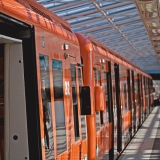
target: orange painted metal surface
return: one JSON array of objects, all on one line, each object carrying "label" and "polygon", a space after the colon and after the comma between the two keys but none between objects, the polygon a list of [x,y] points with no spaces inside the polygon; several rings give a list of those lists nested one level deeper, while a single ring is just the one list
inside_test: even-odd
[{"label": "orange painted metal surface", "polygon": [[95,105],[96,111],[104,111],[105,109],[105,103],[104,88],[101,86],[95,86]]},{"label": "orange painted metal surface", "polygon": [[[105,81],[103,73],[108,71],[106,65],[108,61],[119,64],[124,67],[124,70],[129,69],[141,74],[149,80],[151,77],[137,68],[135,66],[118,55],[113,51],[91,38],[88,39],[77,33],[75,34],[63,28],[60,24],[66,25],[67,27],[71,27],[61,19],[54,15],[55,21],[48,20],[48,19],[39,14],[37,19],[37,13],[14,0],[0,0],[0,12],[23,22],[29,25],[34,26],[35,30],[35,41],[37,69],[38,87],[39,112],[40,123],[41,141],[42,159],[46,160],[46,147],[44,143],[45,135],[43,106],[42,99],[43,96],[41,92],[42,88],[40,70],[39,55],[42,54],[48,56],[51,101],[52,113],[51,111],[53,127],[54,155],[56,160],[76,160],[83,159],[86,154],[89,160],[96,160],[96,152],[98,152],[98,159],[102,159],[109,151],[113,147],[112,142],[114,139],[112,131],[113,123],[110,123],[106,120],[107,104],[104,93],[104,87]],[[87,138],[82,140],[82,130],[80,126],[79,129],[80,135],[77,141],[75,139],[74,126],[75,128],[74,120],[73,105],[71,91],[72,93],[72,80],[70,75],[71,69],[70,64],[74,64],[76,67],[76,73],[78,73],[78,68],[77,63],[81,64],[81,57],[84,65],[83,70],[83,86],[89,86],[91,90],[91,115],[87,115],[85,119],[87,124],[86,127]],[[63,85],[64,99],[63,97],[64,105],[64,109],[66,133],[66,150],[62,153],[58,154],[57,148],[56,123],[54,97],[54,86],[53,82],[52,61],[54,59],[62,62]],[[121,97],[123,125],[123,131],[128,131],[132,120],[131,117],[131,111],[125,111],[124,106],[128,101],[124,97],[124,93],[121,93]],[[153,99],[151,96],[149,105],[149,98],[147,90],[143,84],[144,111],[153,103]],[[78,77],[77,75],[75,79],[76,79],[77,98],[78,112],[79,126],[81,125],[79,86]],[[102,111],[104,123],[99,125],[100,130],[96,131],[96,111]],[[96,84],[100,86],[95,86],[93,68],[95,67],[98,69],[103,80],[97,80]],[[136,89],[135,94],[135,100],[137,101],[136,108],[136,119],[140,119],[140,106],[138,100],[138,93]],[[124,89],[124,84],[126,80],[125,76],[120,78],[121,83],[121,88]],[[26,3],[31,3],[37,7],[39,6],[30,0],[26,0]],[[66,51],[63,47],[66,43],[70,48]],[[67,58],[63,55],[66,53],[70,55]],[[44,41],[44,47],[42,44],[42,38]],[[134,78],[137,80],[137,74]],[[114,85],[114,79],[112,79]]]},{"label": "orange painted metal surface", "polygon": [[[1,8],[0,12],[10,16],[26,23],[30,25],[33,25],[41,27],[45,30],[49,31],[50,32],[58,35],[64,38],[73,43],[78,44],[77,38],[76,38],[74,33],[70,32],[65,29],[60,25],[57,25],[57,22],[51,21],[44,17],[40,15],[39,14],[37,19],[37,13],[36,13],[32,10],[31,9],[26,7],[19,3],[15,0],[1,0],[0,7]],[[28,4],[30,1],[30,3],[32,2],[32,5],[34,5],[34,3],[38,5],[37,3],[28,0]],[[27,3],[27,1],[22,1],[25,3]],[[59,19],[59,21],[62,21],[60,18]]]},{"label": "orange painted metal surface", "polygon": [[[57,60],[62,61],[63,67],[63,84],[67,83],[71,84],[70,77],[70,64],[74,64],[81,63],[80,57],[79,50],[78,46],[75,45],[48,32],[46,32],[40,28],[39,27],[35,27],[36,46],[37,64],[39,93],[40,111],[41,136],[41,139],[44,139],[44,131],[43,112],[41,100],[42,98],[40,92],[41,94],[40,87],[41,89],[39,70],[40,67],[38,61],[39,63],[39,54],[43,54],[48,56],[49,57],[50,79],[50,83],[52,106],[54,109],[54,101],[53,97],[54,93],[52,87],[53,89],[53,82],[52,77],[55,75],[52,75],[52,67],[51,63],[52,59],[56,59]],[[56,158],[60,160],[64,159],[68,160],[69,159],[78,159],[81,155],[81,148],[83,148],[83,154],[86,154],[87,147],[85,142],[82,143],[81,137],[80,136],[80,140],[75,142],[75,137],[74,132],[71,131],[74,130],[73,121],[73,114],[72,107],[71,94],[67,95],[64,93],[64,102],[66,129],[67,146],[67,150],[59,155],[58,155],[57,151],[56,138],[56,125],[55,112],[52,108],[53,125],[54,139],[54,153]],[[76,58],[71,58],[65,59],[64,54],[65,51],[61,48],[63,44],[68,44],[70,49],[66,51],[71,55],[71,56]],[[45,148],[42,144],[42,151],[43,159],[45,160]],[[42,34],[45,40],[45,48],[42,47]],[[80,116],[80,105],[79,107],[79,118]],[[78,97],[78,104],[80,104],[79,99]],[[66,90],[65,85],[64,86],[64,91]],[[71,91],[71,88],[68,89]]]},{"label": "orange painted metal surface", "polygon": [[123,116],[124,120],[124,130],[125,130],[129,129],[131,120],[130,119],[130,111],[126,112]]},{"label": "orange painted metal surface", "polygon": [[[94,77],[93,70],[93,61],[94,63],[93,54],[93,48],[91,43],[90,42],[90,41],[80,34],[76,34],[79,41],[80,47],[81,56],[83,61],[84,66],[83,69],[84,86],[89,86],[91,90],[91,93],[94,93],[94,81],[93,75]],[[88,147],[87,155],[89,160],[95,160],[96,158],[96,134],[95,117],[95,109],[94,94],[91,94],[91,115],[87,115],[86,117],[87,121],[87,149]]]}]

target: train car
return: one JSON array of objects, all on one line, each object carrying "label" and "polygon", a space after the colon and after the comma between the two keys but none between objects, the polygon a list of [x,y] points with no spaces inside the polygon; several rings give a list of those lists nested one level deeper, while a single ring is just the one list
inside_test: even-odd
[{"label": "train car", "polygon": [[55,159],[60,160],[64,159],[68,160],[85,159],[87,152],[87,142],[86,119],[84,115],[80,116],[80,103],[79,88],[83,89],[83,81],[79,45],[76,36],[70,29],[70,25],[66,22],[35,2],[30,0],[0,0],[0,59],[1,71],[0,76],[1,94],[0,101],[1,109],[0,144],[0,151],[1,159],[10,160],[20,160],[24,159],[37,160],[47,160]]},{"label": "train car", "polygon": [[[112,160],[116,159],[122,152],[133,136],[139,128],[143,121],[141,120],[144,113],[145,108],[143,104],[146,99],[144,101],[144,97],[149,97],[149,94],[143,95],[142,92],[142,77],[146,79],[151,82],[152,78],[148,75],[120,56],[108,48],[92,38],[91,37],[87,38],[80,34],[76,33],[80,45],[81,57],[84,66],[83,71],[84,85],[90,86],[91,92],[91,101],[90,112],[85,113],[87,121],[87,131],[88,137],[87,141],[88,149],[88,159],[107,160],[107,159]],[[146,82],[146,87],[150,86]],[[147,92],[149,90],[146,88]]]},{"label": "train car", "polygon": [[73,33],[69,24],[46,9],[34,1],[30,0],[0,0],[0,102],[0,158],[6,160],[20,160],[24,159],[37,160],[102,160],[112,160],[117,158],[150,112],[153,105],[151,77],[146,74],[105,46],[91,38],[87,38],[77,33]]}]

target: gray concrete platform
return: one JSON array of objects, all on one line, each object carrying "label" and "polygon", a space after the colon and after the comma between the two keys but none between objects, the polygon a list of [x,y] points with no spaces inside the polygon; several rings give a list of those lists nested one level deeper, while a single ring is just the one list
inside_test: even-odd
[{"label": "gray concrete platform", "polygon": [[119,160],[154,160],[152,159],[160,160],[160,106],[156,106],[152,111],[134,137],[121,155],[118,159]]}]

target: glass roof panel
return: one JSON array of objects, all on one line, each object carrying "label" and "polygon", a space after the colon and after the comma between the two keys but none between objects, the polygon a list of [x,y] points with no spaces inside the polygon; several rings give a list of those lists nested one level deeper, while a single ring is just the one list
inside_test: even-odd
[{"label": "glass roof panel", "polygon": [[[158,68],[160,73],[160,66],[157,59],[156,54],[149,37],[148,34],[155,35],[160,35],[159,25],[158,21],[152,23],[150,22],[146,25],[150,27],[150,30],[147,32],[143,22],[140,17],[136,5],[134,4],[135,0],[112,0],[114,1],[106,0],[92,0],[94,1],[86,0],[37,0],[37,2],[41,4],[71,24],[71,28],[74,32],[78,32],[86,36],[90,36],[94,38],[113,50],[141,68],[145,70],[147,65],[154,65],[154,68]],[[145,9],[151,8],[153,10],[155,9],[149,5],[140,5],[143,6],[147,6]]]}]

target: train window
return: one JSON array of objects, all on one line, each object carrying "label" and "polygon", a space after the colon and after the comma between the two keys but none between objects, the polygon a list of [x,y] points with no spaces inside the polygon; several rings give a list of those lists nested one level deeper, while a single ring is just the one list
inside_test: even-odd
[{"label": "train window", "polygon": [[72,92],[72,96],[73,108],[74,120],[74,124],[75,138],[76,142],[80,137],[79,132],[79,125],[78,110],[77,96],[76,83],[76,68],[74,64],[72,64],[70,65],[71,69],[71,76]]},{"label": "train window", "polygon": [[63,77],[62,62],[57,60],[52,60],[52,64],[53,80],[54,98],[55,113],[56,125],[56,131],[57,149],[57,154],[61,154],[63,152],[67,149],[66,142],[66,134],[65,117],[64,101],[63,86]]},{"label": "train window", "polygon": [[97,70],[95,68],[94,71],[94,86],[97,86],[97,72],[96,74]]},{"label": "train window", "polygon": [[127,94],[127,86],[128,85],[124,84],[124,99],[125,111],[127,111],[128,110],[127,105],[127,97],[128,99]]},{"label": "train window", "polygon": [[116,97],[115,86],[115,82],[112,82],[112,91],[113,105],[113,111],[116,115]]},{"label": "train window", "polygon": [[142,76],[140,76],[140,99],[141,107],[143,107],[143,98],[142,85]]},{"label": "train window", "polygon": [[100,111],[100,120],[102,126],[103,124],[103,111]]},{"label": "train window", "polygon": [[135,82],[135,97],[136,107],[139,103],[138,96],[139,93],[138,92],[138,79],[136,77]]},{"label": "train window", "polygon": [[[101,73],[99,69],[98,72],[98,85],[101,85]],[[103,111],[100,111],[100,120],[102,126],[103,123]]]},{"label": "train window", "polygon": [[107,125],[109,122],[109,113],[107,100],[108,100],[107,86],[107,73],[105,71],[104,76],[104,83],[105,91],[106,105],[107,119]]},{"label": "train window", "polygon": [[49,60],[48,56],[46,56],[41,54],[39,55],[40,63],[40,67],[41,85],[42,102],[43,106],[43,115],[44,127],[45,145],[45,150],[46,158],[49,159],[54,159],[54,150],[53,145],[54,147],[53,134],[52,116],[51,94],[50,96],[50,86],[49,69]]},{"label": "train window", "polygon": [[96,131],[100,130],[99,117],[99,111],[96,111]]},{"label": "train window", "polygon": [[[93,85],[97,86],[100,86],[100,72],[96,67],[94,70],[94,80],[95,84]],[[96,131],[100,130],[100,121],[99,116],[100,118],[99,111],[96,111]]]},{"label": "train window", "polygon": [[[82,135],[82,139],[83,141],[86,137],[86,123],[85,118],[86,116],[85,115],[81,115],[81,125]],[[81,88],[82,85],[82,81],[81,70],[82,69],[78,68],[78,77],[79,85]]]},{"label": "train window", "polygon": [[102,85],[101,84],[101,73],[99,69],[98,71],[98,86]]}]

